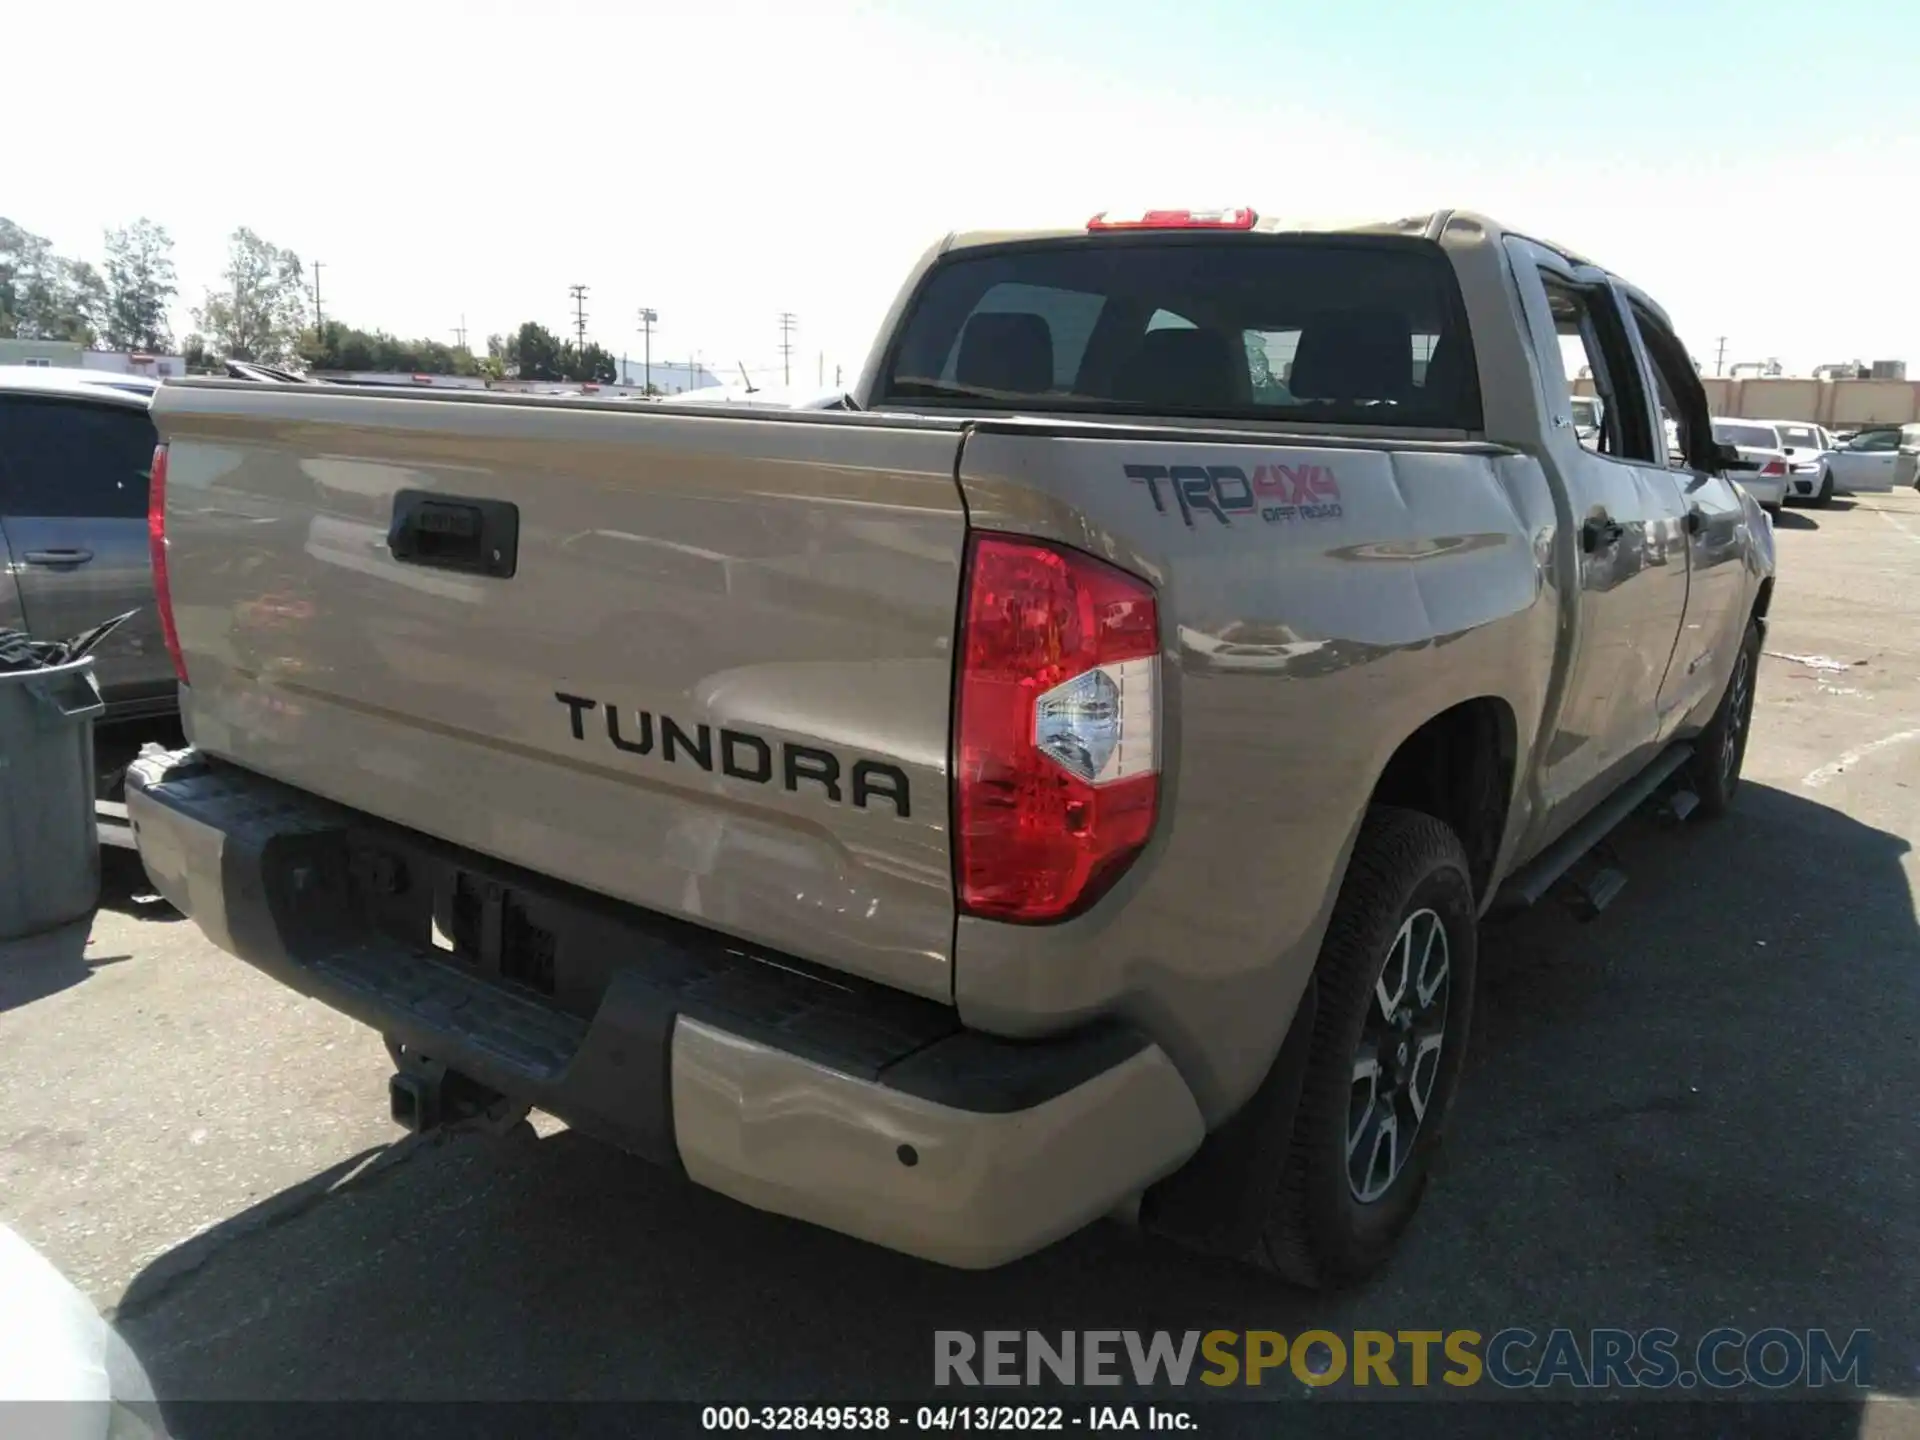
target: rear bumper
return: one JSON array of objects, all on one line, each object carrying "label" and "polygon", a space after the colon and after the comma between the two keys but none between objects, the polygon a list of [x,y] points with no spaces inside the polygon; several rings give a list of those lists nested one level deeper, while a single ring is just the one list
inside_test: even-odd
[{"label": "rear bumper", "polygon": [[[1191,1093],[1164,1053],[1135,1030],[1106,1024],[1045,1041],[1009,1041],[962,1028],[952,1008],[815,968],[442,845],[253,775],[185,753],[141,759],[128,774],[128,813],[154,885],[217,944],[281,981],[503,1093],[526,1101],[739,1200],[945,1264],[984,1268],[1030,1253],[1116,1208],[1179,1166],[1199,1145],[1205,1128]],[[475,932],[491,939],[466,954],[448,904],[484,893]],[[436,927],[454,935],[459,954],[433,948]],[[516,951],[502,933],[538,937]]]},{"label": "rear bumper", "polygon": [[1789,489],[1789,482],[1786,476],[1764,478],[1750,475],[1742,475],[1737,482],[1763,506],[1776,506],[1784,503]]}]

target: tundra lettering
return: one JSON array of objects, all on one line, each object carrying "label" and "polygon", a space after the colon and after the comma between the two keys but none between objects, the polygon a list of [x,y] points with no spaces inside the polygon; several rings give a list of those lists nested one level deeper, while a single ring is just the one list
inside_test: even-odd
[{"label": "tundra lettering", "polygon": [[[798,793],[807,781],[830,802],[843,802],[842,769],[850,776],[851,804],[859,809],[872,809],[876,800],[888,801],[900,819],[911,818],[909,780],[903,769],[885,762],[859,758],[849,768],[829,749],[779,741],[781,760],[779,770],[785,790]],[[655,714],[646,710],[633,711],[633,720],[622,721],[618,704],[556,691],[555,699],[568,708],[571,733],[575,741],[586,741],[585,715],[591,710],[604,709],[608,743],[624,753],[646,756],[654,752]],[[775,777],[774,745],[765,738],[743,731],[723,727],[718,734],[721,772],[729,778],[769,785]],[[695,724],[691,732],[670,716],[659,715],[660,759],[672,764],[684,759],[706,773],[714,771],[714,730],[708,723]]]}]

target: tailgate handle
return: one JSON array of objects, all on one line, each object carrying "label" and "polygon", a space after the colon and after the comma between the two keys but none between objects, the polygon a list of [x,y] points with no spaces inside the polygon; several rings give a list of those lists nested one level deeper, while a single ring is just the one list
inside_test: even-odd
[{"label": "tailgate handle", "polygon": [[392,555],[399,563],[502,578],[512,578],[517,568],[518,509],[511,502],[456,496],[418,490],[397,491],[387,543]]}]

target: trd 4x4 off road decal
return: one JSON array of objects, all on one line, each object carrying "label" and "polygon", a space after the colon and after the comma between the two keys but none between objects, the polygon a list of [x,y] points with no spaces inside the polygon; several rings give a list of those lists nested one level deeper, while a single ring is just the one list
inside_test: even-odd
[{"label": "trd 4x4 off road decal", "polygon": [[1196,515],[1209,514],[1222,525],[1231,525],[1235,515],[1276,523],[1333,519],[1343,516],[1337,479],[1327,466],[1304,464],[1266,464],[1256,467],[1250,477],[1240,465],[1163,465],[1127,464],[1123,469],[1130,480],[1144,485],[1158,513],[1169,514],[1169,496],[1188,528],[1196,526]]}]

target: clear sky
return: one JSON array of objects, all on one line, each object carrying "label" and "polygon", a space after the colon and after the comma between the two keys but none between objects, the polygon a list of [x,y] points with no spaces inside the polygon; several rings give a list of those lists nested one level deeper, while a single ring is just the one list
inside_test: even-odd
[{"label": "clear sky", "polygon": [[463,315],[473,344],[524,319],[570,326],[569,284],[589,284],[589,337],[638,358],[637,306],[656,308],[655,358],[699,357],[715,370],[777,365],[778,311],[799,315],[795,383],[856,368],[903,270],[925,245],[950,229],[1067,221],[1124,204],[1250,204],[1276,212],[1391,217],[1451,205],[1475,208],[1588,254],[1654,293],[1708,369],[1723,334],[1729,362],[1779,356],[1792,371],[1850,358],[1904,358],[1920,373],[1920,56],[1911,0],[1590,3],[1141,0],[681,0],[509,0],[33,4],[7,10],[9,144],[0,150],[0,211],[71,253],[98,259],[101,229],[145,213],[173,231],[185,311],[217,277],[227,233],[241,223],[323,265],[326,313],[361,326],[450,340]]}]

